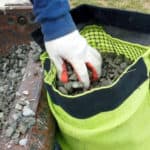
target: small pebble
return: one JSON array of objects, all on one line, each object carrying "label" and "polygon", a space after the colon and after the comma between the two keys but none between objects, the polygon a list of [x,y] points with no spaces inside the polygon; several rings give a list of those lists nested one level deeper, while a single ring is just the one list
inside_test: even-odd
[{"label": "small pebble", "polygon": [[73,82],[72,84],[72,88],[77,89],[79,88],[83,88],[83,83],[79,82]]},{"label": "small pebble", "polygon": [[127,67],[127,63],[124,62],[120,64],[120,68],[123,69],[125,69]]},{"label": "small pebble", "polygon": [[63,87],[58,87],[58,90],[64,94],[68,94],[67,90]]},{"label": "small pebble", "polygon": [[35,112],[28,107],[29,106],[24,106],[23,111],[23,116],[27,116],[25,117],[31,116],[35,116]]},{"label": "small pebble", "polygon": [[15,132],[12,137],[12,140],[18,139],[20,135],[20,133],[19,132]]},{"label": "small pebble", "polygon": [[23,106],[27,105],[25,99],[21,99],[18,103]]},{"label": "small pebble", "polygon": [[17,103],[15,107],[16,110],[22,110],[22,106],[21,105]]},{"label": "small pebble", "polygon": [[0,120],[4,118],[4,113],[2,112],[0,112]]},{"label": "small pebble", "polygon": [[20,97],[21,95],[22,94],[17,91],[16,93],[17,94],[15,95]]},{"label": "small pebble", "polygon": [[20,133],[25,134],[28,129],[29,128],[25,125],[23,124],[25,123],[21,123],[19,126],[19,129]]},{"label": "small pebble", "polygon": [[34,62],[38,62],[40,59],[40,53],[37,53],[33,54],[32,59],[33,57]]},{"label": "small pebble", "polygon": [[25,105],[30,105],[30,103],[27,99],[25,102]]},{"label": "small pebble", "polygon": [[69,82],[64,84],[64,88],[68,91],[70,91],[72,87],[72,82]]},{"label": "small pebble", "polygon": [[29,95],[29,91],[26,90],[22,92],[24,95]]},{"label": "small pebble", "polygon": [[26,146],[28,141],[28,139],[24,138],[25,139],[21,139],[19,142],[19,145],[24,146]]},{"label": "small pebble", "polygon": [[69,77],[69,81],[76,81],[77,79],[77,77],[75,73],[73,74]]},{"label": "small pebble", "polygon": [[18,120],[22,117],[22,116],[21,112],[17,112],[19,113],[14,113],[12,116],[13,119],[17,121]]},{"label": "small pebble", "polygon": [[101,84],[101,86],[105,86],[110,85],[110,82],[108,80],[104,80]]},{"label": "small pebble", "polygon": [[15,130],[13,127],[8,127],[8,128],[5,133],[6,138],[7,137],[11,137]]},{"label": "small pebble", "polygon": [[26,70],[27,69],[23,68],[21,70],[22,75],[24,75]]},{"label": "small pebble", "polygon": [[13,146],[10,145],[8,145],[7,148],[9,149]]}]

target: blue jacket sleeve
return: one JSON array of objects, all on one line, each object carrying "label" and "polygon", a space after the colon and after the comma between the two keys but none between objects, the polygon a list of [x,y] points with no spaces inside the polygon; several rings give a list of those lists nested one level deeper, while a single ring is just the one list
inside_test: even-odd
[{"label": "blue jacket sleeve", "polygon": [[76,27],[69,12],[70,8],[69,9],[69,4],[67,0],[32,0],[33,6],[33,10],[36,17],[36,21],[39,23],[40,23],[44,37],[44,40],[47,41],[52,40],[65,35],[75,30],[76,28]]}]

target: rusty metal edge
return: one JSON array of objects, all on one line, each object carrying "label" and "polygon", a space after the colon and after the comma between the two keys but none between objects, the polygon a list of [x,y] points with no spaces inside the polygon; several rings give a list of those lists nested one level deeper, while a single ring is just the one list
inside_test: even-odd
[{"label": "rusty metal edge", "polygon": [[16,5],[12,4],[6,4],[5,6],[5,10],[3,9],[4,10],[0,9],[0,12],[4,12],[8,10],[16,9],[20,9],[18,10],[23,9],[31,9],[34,7],[30,4],[14,4]]},{"label": "rusty metal edge", "polygon": [[32,5],[15,5],[9,4],[11,5],[6,5],[6,6],[5,10],[0,10],[0,17],[1,21],[0,28],[1,35],[0,40],[0,55],[7,55],[10,51],[13,46],[20,44],[26,44],[31,40],[31,36],[30,35],[33,31],[39,27],[39,26],[34,20],[34,16],[32,12]]}]

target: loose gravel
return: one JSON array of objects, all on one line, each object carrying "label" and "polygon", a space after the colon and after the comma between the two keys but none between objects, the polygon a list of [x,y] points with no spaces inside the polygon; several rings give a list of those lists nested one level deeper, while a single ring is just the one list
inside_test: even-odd
[{"label": "loose gravel", "polygon": [[2,56],[0,58],[0,129],[2,129],[3,125],[7,120],[6,120],[9,113],[12,107],[13,102],[15,98],[16,91],[20,83],[25,72],[25,68],[27,64],[28,58],[28,54],[31,48],[27,45],[20,45],[17,47],[13,47],[11,50],[11,54],[6,57]]},{"label": "loose gravel", "polygon": [[[127,58],[123,55],[117,55],[113,53],[102,53],[103,62],[102,69],[102,73],[98,81],[92,82],[92,78],[91,80],[91,84],[89,89],[87,90],[98,87],[106,86],[110,85],[118,79],[118,78],[128,66],[132,64],[132,61]],[[64,84],[58,80],[58,77],[56,80],[56,87],[59,91],[63,93],[63,94],[74,95],[81,93],[85,91],[82,83],[77,80],[77,76],[76,75],[73,71],[72,67],[68,64],[67,63],[67,67],[69,78],[69,82]],[[89,75],[91,79],[91,73],[89,70]]]},{"label": "loose gravel", "polygon": [[[39,57],[41,52],[41,50],[38,45],[34,42],[30,42],[32,43],[29,45],[21,45],[11,48],[11,52],[8,56],[4,57],[5,56],[0,56],[0,131],[1,133],[3,129],[4,131],[3,136],[7,137],[14,141],[16,144],[21,143],[23,142],[19,142],[19,137],[27,132],[27,130],[31,128],[35,123],[35,113],[30,107],[29,101],[25,98],[29,95],[29,92],[24,90],[21,96],[17,91],[20,85],[22,80],[25,73],[28,60],[29,52],[32,52],[34,62],[39,61]],[[9,114],[13,108],[13,114],[11,114],[12,118],[8,118]],[[15,101],[16,96],[20,97],[16,104]]]}]

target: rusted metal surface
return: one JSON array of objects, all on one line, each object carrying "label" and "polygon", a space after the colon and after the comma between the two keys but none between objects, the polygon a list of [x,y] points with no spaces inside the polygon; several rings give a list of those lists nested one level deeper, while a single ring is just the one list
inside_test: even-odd
[{"label": "rusted metal surface", "polygon": [[32,150],[36,149],[41,150],[53,150],[54,141],[55,137],[55,122],[48,106],[48,105],[45,92],[43,89],[42,93],[42,97],[41,97],[38,109],[37,116],[37,123],[32,129],[30,133],[30,141],[28,145],[28,150]]},{"label": "rusted metal surface", "polygon": [[[35,63],[32,59],[31,52],[30,54],[29,60],[28,62],[25,75],[18,90],[19,96],[16,96],[15,103],[19,100],[22,95],[23,91],[28,91],[29,95],[26,95],[26,98],[29,102],[32,109],[36,114],[36,125],[31,128],[26,134],[21,136],[20,139],[25,138],[29,139],[28,140],[28,144],[24,147],[19,145],[14,144],[10,139],[8,139],[1,135],[0,138],[0,149],[3,150],[48,150],[52,150],[55,132],[55,125],[54,120],[50,112],[50,110],[47,103],[46,96],[43,89],[43,74],[40,63]],[[11,119],[13,114],[13,110],[12,110],[9,115],[8,119]],[[5,131],[4,129],[3,134]]]},{"label": "rusted metal surface", "polygon": [[31,39],[30,35],[32,31],[34,31],[38,26],[34,21],[34,16],[32,12],[32,6],[30,5],[7,5],[5,10],[4,11],[0,10],[0,19],[1,23],[0,24],[0,54],[3,55],[8,53],[9,49],[13,46],[18,45],[16,44],[28,43]]}]

